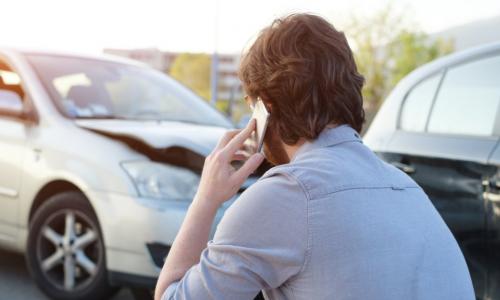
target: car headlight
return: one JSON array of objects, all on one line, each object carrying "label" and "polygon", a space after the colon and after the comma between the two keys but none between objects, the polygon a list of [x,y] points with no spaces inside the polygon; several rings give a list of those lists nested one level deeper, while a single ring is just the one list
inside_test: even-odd
[{"label": "car headlight", "polygon": [[150,198],[180,201],[191,201],[196,193],[200,179],[199,175],[187,169],[161,163],[146,161],[134,161],[130,162],[124,162],[121,164],[132,180],[140,196]]}]

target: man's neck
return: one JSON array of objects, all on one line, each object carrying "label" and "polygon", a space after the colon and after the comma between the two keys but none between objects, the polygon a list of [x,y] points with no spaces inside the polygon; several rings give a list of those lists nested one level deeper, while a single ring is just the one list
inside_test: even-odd
[{"label": "man's neck", "polygon": [[290,160],[294,157],[295,154],[298,150],[306,141],[304,138],[300,138],[294,145],[288,145],[282,142],[283,147],[287,155]]},{"label": "man's neck", "polygon": [[[295,145],[288,145],[282,142],[283,148],[287,154],[287,155],[290,161],[294,156],[295,154],[298,150],[306,141],[306,139],[302,138],[300,138]],[[325,129],[329,129],[334,128],[338,126],[337,124],[328,124],[325,128]]]}]

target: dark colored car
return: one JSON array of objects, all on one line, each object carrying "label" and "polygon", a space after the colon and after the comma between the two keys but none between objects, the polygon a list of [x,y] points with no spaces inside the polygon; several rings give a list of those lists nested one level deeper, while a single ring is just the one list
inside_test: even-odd
[{"label": "dark colored car", "polygon": [[365,143],[382,158],[408,174],[424,189],[458,241],[465,257],[472,277],[477,299],[500,299],[500,150],[499,146],[500,126],[500,42],[449,55],[419,68],[402,80],[388,97],[375,118],[364,138]]}]

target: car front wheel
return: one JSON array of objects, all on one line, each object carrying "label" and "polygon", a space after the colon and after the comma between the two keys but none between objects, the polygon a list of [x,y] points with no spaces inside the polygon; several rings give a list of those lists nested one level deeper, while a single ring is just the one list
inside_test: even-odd
[{"label": "car front wheel", "polygon": [[50,297],[54,299],[72,299],[76,300],[93,299],[104,299],[110,297],[115,290],[108,283],[105,260],[104,246],[102,236],[96,216],[85,196],[81,192],[71,191],[57,194],[46,201],[35,213],[30,225],[27,254],[27,262],[31,273],[38,286]]}]

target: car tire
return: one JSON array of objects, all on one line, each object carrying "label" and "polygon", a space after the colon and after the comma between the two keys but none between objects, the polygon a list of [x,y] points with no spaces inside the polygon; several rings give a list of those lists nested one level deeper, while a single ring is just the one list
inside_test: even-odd
[{"label": "car tire", "polygon": [[26,259],[32,277],[40,289],[52,299],[92,300],[107,299],[118,289],[109,286],[105,260],[105,249],[102,235],[97,218],[85,195],[76,191],[68,191],[54,195],[41,205],[34,215],[30,223]]}]

